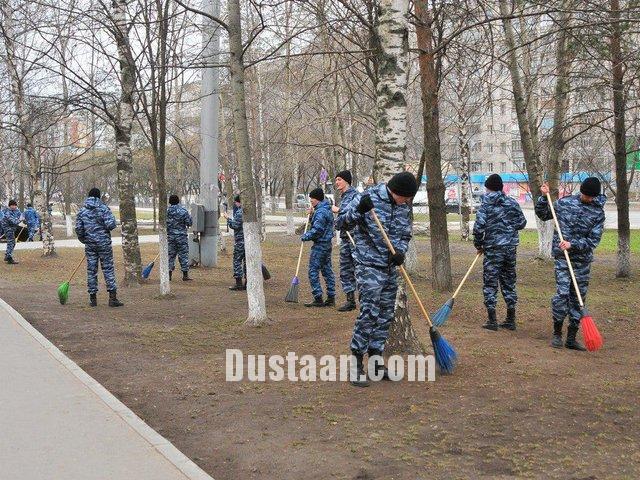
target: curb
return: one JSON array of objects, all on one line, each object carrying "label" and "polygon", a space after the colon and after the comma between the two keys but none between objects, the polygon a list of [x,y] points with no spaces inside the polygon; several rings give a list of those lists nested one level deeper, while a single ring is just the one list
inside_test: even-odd
[{"label": "curb", "polygon": [[60,363],[112,410],[168,461],[173,465],[190,480],[215,480],[180,451],[167,439],[154,430],[103,386],[82,369],[39,332],[13,308],[0,298],[0,308],[4,308],[7,313],[56,360]]}]

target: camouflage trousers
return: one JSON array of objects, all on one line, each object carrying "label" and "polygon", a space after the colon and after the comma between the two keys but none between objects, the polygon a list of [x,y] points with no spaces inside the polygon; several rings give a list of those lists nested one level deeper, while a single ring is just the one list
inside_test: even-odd
[{"label": "camouflage trousers", "polygon": [[113,256],[112,245],[102,246],[93,246],[85,245],[85,253],[87,261],[87,278],[88,292],[91,294],[98,292],[98,262],[100,262],[106,285],[108,291],[112,291],[117,289],[116,282]]},{"label": "camouflage trousers", "polygon": [[[557,289],[555,294],[551,301],[552,315],[555,322],[563,322],[568,315],[571,326],[579,327],[582,314],[582,310],[579,304],[572,281],[567,263],[565,258],[555,258],[555,273]],[[572,264],[573,268],[581,295],[584,301],[587,294],[589,279],[591,262],[577,262],[572,260]]]},{"label": "camouflage trousers", "polygon": [[180,266],[182,271],[185,272],[189,270],[188,241],[187,236],[182,236],[178,237],[168,237],[168,248],[169,270],[173,271],[175,267],[175,261],[177,255],[178,257]]},{"label": "camouflage trousers", "polygon": [[496,310],[498,288],[499,286],[503,297],[508,308],[515,308],[517,303],[516,282],[516,265],[517,247],[513,246],[505,246],[501,247],[496,247],[485,250],[483,264],[483,286],[484,304],[488,310]]},{"label": "camouflage trousers", "polygon": [[40,226],[34,225],[29,225],[28,228],[28,241],[33,241],[34,237],[38,231],[39,227]]},{"label": "camouflage trousers", "polygon": [[234,278],[238,278],[242,279],[246,275],[245,254],[245,248],[244,241],[238,241],[236,240],[234,244],[233,257],[233,274]]},{"label": "camouflage trousers", "polygon": [[363,354],[370,350],[382,352],[389,334],[389,328],[394,318],[396,294],[398,287],[398,275],[396,267],[384,268],[379,268],[357,265],[355,269],[359,294],[360,310],[356,321],[350,346],[352,353]]},{"label": "camouflage trousers", "polygon": [[309,262],[308,275],[312,291],[313,298],[322,297],[323,293],[322,287],[320,281],[320,273],[323,276],[326,284],[327,295],[331,297],[335,297],[335,277],[332,269],[331,258],[332,247],[331,243],[314,243],[312,247]]},{"label": "camouflage trousers", "polygon": [[342,288],[345,294],[354,292],[356,288],[355,267],[353,256],[354,252],[354,248],[348,237],[341,239],[339,262],[340,270],[340,280]]},{"label": "camouflage trousers", "polygon": [[5,227],[4,229],[5,237],[7,241],[5,256],[5,259],[12,257],[13,251],[15,247],[16,241],[14,229],[10,227]]}]

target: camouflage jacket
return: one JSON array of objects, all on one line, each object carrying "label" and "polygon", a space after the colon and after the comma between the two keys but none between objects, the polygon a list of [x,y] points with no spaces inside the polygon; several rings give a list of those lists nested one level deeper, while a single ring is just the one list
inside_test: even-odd
[{"label": "camouflage jacket", "polygon": [[[600,242],[604,228],[605,215],[604,208],[607,196],[599,195],[589,204],[582,203],[580,194],[563,197],[554,203],[555,210],[564,239],[572,244],[569,253],[570,259],[581,262],[591,261],[593,257],[593,251]],[[552,220],[552,214],[546,196],[540,196],[535,206],[535,213],[542,221]],[[556,230],[553,239],[552,254],[557,258],[564,258],[564,254],[559,247],[559,237]]]},{"label": "camouflage jacket", "polygon": [[27,224],[30,228],[35,228],[39,227],[40,223],[40,218],[38,214],[35,209],[31,207],[27,207],[24,212],[24,217]]},{"label": "camouflage jacket", "polygon": [[363,195],[369,195],[374,205],[374,209],[388,236],[395,250],[401,253],[406,253],[412,234],[412,227],[410,219],[410,207],[406,204],[397,206],[384,183],[372,187],[363,193],[357,193],[352,200],[340,214],[336,223],[339,229],[358,227],[354,230],[355,252],[355,260],[358,264],[380,268],[386,268],[390,266],[389,258],[390,252],[379,229],[370,212],[363,215],[356,210]]},{"label": "camouflage jacket", "polygon": [[2,213],[2,224],[4,229],[9,230],[17,228],[20,222],[22,215],[21,211],[18,209],[13,210],[10,208],[5,208]]},{"label": "camouflage jacket", "polygon": [[[341,196],[339,209],[338,216],[342,214],[346,209],[349,204],[358,193],[356,189],[350,186],[345,193]],[[348,241],[347,230],[351,233],[350,229],[344,228],[339,228],[336,221],[336,229],[340,230],[340,235],[341,239]]]},{"label": "camouflage jacket", "polygon": [[85,203],[78,213],[76,220],[75,230],[79,240],[83,243],[92,246],[104,247],[111,245],[111,230],[116,229],[116,219],[108,206],[103,203],[100,199],[93,197],[88,197],[85,201]]},{"label": "camouflage jacket", "polygon": [[233,216],[227,219],[227,223],[228,227],[234,230],[234,242],[244,242],[243,231],[243,211],[242,207],[238,207],[234,205],[233,210]]},{"label": "camouflage jacket", "polygon": [[169,238],[186,237],[187,235],[187,230],[192,224],[192,218],[188,211],[182,205],[176,204],[178,205],[170,205],[167,210],[167,234]]},{"label": "camouflage jacket", "polygon": [[312,241],[315,243],[330,243],[334,235],[334,219],[330,204],[326,199],[315,206],[313,215],[311,219],[311,225],[309,229],[301,238],[302,241]]},{"label": "camouflage jacket", "polygon": [[477,213],[473,228],[474,244],[476,248],[490,249],[494,247],[515,246],[519,245],[519,236],[518,231],[524,228],[527,222],[517,201],[500,192],[491,192],[484,195],[481,206]]}]

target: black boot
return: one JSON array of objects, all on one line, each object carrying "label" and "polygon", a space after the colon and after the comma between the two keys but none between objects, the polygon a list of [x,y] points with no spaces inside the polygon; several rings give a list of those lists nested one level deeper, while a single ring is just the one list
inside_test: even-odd
[{"label": "black boot", "polygon": [[112,290],[110,291],[109,292],[109,307],[119,307],[125,305],[117,299],[117,292],[116,290]]},{"label": "black boot", "polygon": [[552,347],[557,348],[562,348],[563,344],[562,335],[562,329],[563,323],[562,321],[558,321],[554,319],[553,325],[554,329],[553,338],[551,344]]},{"label": "black boot", "polygon": [[229,287],[230,290],[235,291],[239,291],[246,290],[246,287],[243,285],[242,278],[235,278],[235,285],[231,287]]},{"label": "black boot", "polygon": [[496,331],[498,330],[498,325],[497,321],[496,312],[494,309],[489,309],[487,310],[488,314],[488,319],[487,321],[482,327],[489,330]]},{"label": "black boot", "polygon": [[325,305],[325,303],[323,301],[322,296],[318,296],[320,297],[314,297],[314,299],[313,301],[309,303],[304,303],[305,307],[324,307]]},{"label": "black boot", "polygon": [[355,297],[354,292],[350,292],[346,294],[347,298],[345,304],[344,304],[336,310],[340,312],[342,312],[351,311],[356,309]]},{"label": "black boot", "polygon": [[16,261],[15,261],[11,255],[4,260],[9,264],[14,265],[20,263]]},{"label": "black boot", "polygon": [[351,385],[359,387],[369,387],[369,380],[364,372],[364,362],[363,355],[359,354],[353,353],[353,357],[355,357],[356,363],[355,367],[352,363],[350,370],[350,381]]},{"label": "black boot", "polygon": [[[376,363],[375,368],[375,372],[376,378],[384,380],[390,380],[387,369],[384,365],[384,360],[383,353],[379,351],[373,350],[368,350],[368,358],[370,359],[374,356],[380,356],[380,360]],[[370,380],[371,378],[370,374],[369,376]]]},{"label": "black boot", "polygon": [[516,312],[515,307],[509,307],[507,310],[507,316],[504,322],[500,323],[499,327],[509,330],[515,331],[516,329]]},{"label": "black boot", "polygon": [[335,296],[328,296],[325,302],[324,301],[324,306],[329,307],[335,306]]},{"label": "black boot", "polygon": [[172,278],[172,270],[169,270],[169,279],[171,282]]},{"label": "black boot", "polygon": [[578,330],[578,327],[571,325],[569,325],[567,333],[567,338],[565,343],[565,347],[569,349],[581,351],[586,351],[586,348],[579,343],[576,339],[576,335]]},{"label": "black boot", "polygon": [[97,294],[95,293],[91,293],[90,296],[90,306],[93,307],[97,307]]},{"label": "black boot", "polygon": [[192,278],[189,277],[188,272],[189,271],[182,271],[183,275],[182,280],[185,281],[192,281]]}]

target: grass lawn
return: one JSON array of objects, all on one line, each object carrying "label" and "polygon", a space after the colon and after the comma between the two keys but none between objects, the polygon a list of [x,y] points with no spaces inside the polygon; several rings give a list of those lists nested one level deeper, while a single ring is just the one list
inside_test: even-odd
[{"label": "grass lawn", "polygon": [[[613,229],[609,229],[604,231],[601,242],[596,251],[598,253],[613,253],[617,252],[617,237],[618,239],[617,230]],[[536,248],[538,244],[538,234],[536,230],[524,230],[520,232],[520,243],[523,248]],[[632,254],[640,254],[640,230],[636,229],[637,230],[631,230],[631,242],[630,249]]]},{"label": "grass lawn", "polygon": [[[524,233],[518,259],[518,331],[483,331],[482,270],[477,267],[458,296],[450,320],[439,330],[457,349],[460,363],[453,375],[437,376],[435,383],[381,382],[362,390],[341,382],[225,382],[225,350],[236,347],[246,354],[347,354],[356,312],[340,313],[331,308],[311,309],[283,302],[296,266],[298,238],[272,234],[263,245],[263,257],[273,276],[264,286],[271,325],[258,328],[246,327],[247,304],[245,292],[229,292],[232,282],[230,250],[221,254],[217,268],[192,270],[193,282],[172,281],[172,297],[160,299],[157,270],[143,286],[118,289],[124,308],[109,309],[101,278],[98,308],[89,308],[84,275],[78,275],[72,284],[68,305],[59,305],[55,290],[82,255],[82,249],[60,249],[57,258],[42,259],[38,251],[18,251],[19,266],[0,265],[0,293],[34,326],[104,386],[216,479],[328,480],[419,479],[431,478],[490,479],[534,478],[569,479],[640,478],[640,411],[637,404],[640,387],[640,332],[637,323],[640,300],[637,280],[640,258],[632,255],[633,279],[615,279],[614,233],[609,231],[596,254],[587,301],[606,343],[599,352],[583,353],[551,348],[550,300],[555,289],[552,263],[536,260],[535,232]],[[417,239],[419,267],[414,279],[428,311],[435,311],[452,293],[432,290],[429,239]],[[475,254],[471,243],[451,242],[454,284],[459,281]],[[417,336],[431,353],[428,330],[412,298],[409,306]],[[302,263],[300,302],[311,297],[306,272],[308,248]],[[158,246],[143,244],[142,258],[152,259]],[[122,251],[115,247],[116,273],[122,279]],[[333,266],[337,269],[338,251],[334,249]],[[505,316],[504,304],[500,300],[499,317]]]}]

